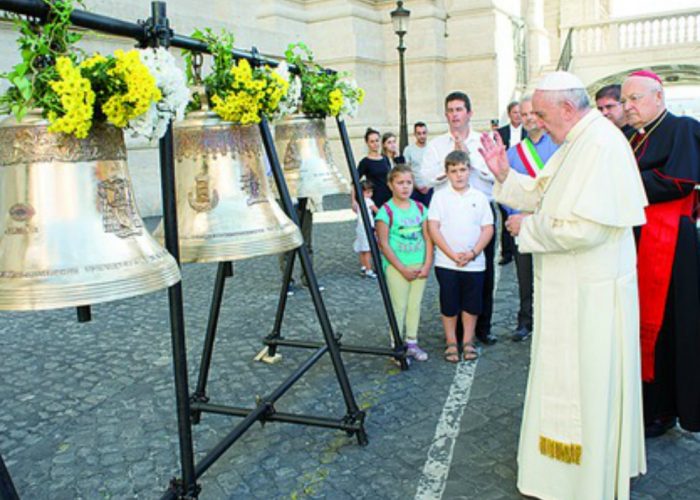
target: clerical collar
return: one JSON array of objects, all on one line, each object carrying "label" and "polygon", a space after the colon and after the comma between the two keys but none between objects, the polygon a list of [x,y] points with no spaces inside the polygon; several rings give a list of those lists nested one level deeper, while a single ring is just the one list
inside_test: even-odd
[{"label": "clerical collar", "polygon": [[662,122],[668,113],[668,110],[664,109],[660,116],[656,118],[647,124],[647,129],[645,132],[643,129],[636,132],[629,138],[629,143],[633,150],[633,153],[638,162],[644,155],[649,142],[647,140],[656,129]]},{"label": "clerical collar", "polygon": [[647,134],[649,130],[650,131],[657,127],[658,125],[663,119],[666,116],[668,111],[665,108],[658,116],[645,125],[636,131],[641,135]]}]

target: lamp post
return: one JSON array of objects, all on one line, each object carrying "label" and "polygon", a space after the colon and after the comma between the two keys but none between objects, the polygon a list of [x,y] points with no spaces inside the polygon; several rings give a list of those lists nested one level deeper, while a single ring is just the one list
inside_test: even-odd
[{"label": "lamp post", "polygon": [[403,43],[403,39],[407,32],[410,13],[411,12],[403,7],[404,2],[399,0],[397,3],[397,8],[390,13],[395,33],[399,38],[399,44],[397,48],[399,55],[400,89],[400,99],[399,103],[400,113],[399,148],[401,154],[408,144],[407,117],[405,73],[404,55],[406,48]]}]

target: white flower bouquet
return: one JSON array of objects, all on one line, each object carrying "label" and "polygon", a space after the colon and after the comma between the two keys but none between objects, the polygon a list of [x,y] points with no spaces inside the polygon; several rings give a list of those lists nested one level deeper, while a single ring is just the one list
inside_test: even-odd
[{"label": "white flower bouquet", "polygon": [[129,121],[127,129],[133,135],[145,137],[150,141],[160,139],[165,135],[168,125],[172,121],[178,121],[184,118],[185,109],[190,99],[190,91],[187,85],[185,74],[177,65],[175,59],[170,52],[162,48],[139,50],[140,60],[149,70],[156,80],[156,85],[161,91],[162,99],[153,103],[145,113]]}]

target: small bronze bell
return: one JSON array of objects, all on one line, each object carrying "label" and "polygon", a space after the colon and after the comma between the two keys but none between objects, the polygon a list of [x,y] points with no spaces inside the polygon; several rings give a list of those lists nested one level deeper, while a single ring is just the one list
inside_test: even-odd
[{"label": "small bronze bell", "polygon": [[325,120],[321,118],[310,118],[303,115],[293,115],[275,125],[275,142],[278,155],[283,164],[284,174],[291,196],[299,198],[319,199],[327,195],[346,193],[350,193],[349,182],[342,176],[333,160],[326,134]]},{"label": "small bronze bell", "polygon": [[173,257],[150,236],[136,208],[126,161],[126,151],[122,131],[112,126],[95,125],[87,138],[81,140],[63,134],[47,132],[48,123],[37,113],[31,113],[19,124],[11,117],[0,123],[0,310],[35,310],[86,305],[126,298],[158,290],[180,281],[179,269]]},{"label": "small bronze bell", "polygon": [[[186,120],[175,125],[174,132],[176,167],[178,224],[181,261],[188,262],[232,261],[262,255],[280,253],[299,247],[302,243],[302,237],[297,227],[284,213],[271,195],[260,133],[256,125],[242,126],[223,121],[211,111],[200,111],[189,114]],[[158,227],[156,236],[162,238],[162,228]]]}]

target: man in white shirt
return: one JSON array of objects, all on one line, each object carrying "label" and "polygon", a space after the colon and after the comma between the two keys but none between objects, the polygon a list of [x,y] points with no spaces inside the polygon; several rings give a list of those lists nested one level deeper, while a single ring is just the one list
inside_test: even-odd
[{"label": "man in white shirt", "polygon": [[[427,125],[423,122],[419,121],[414,124],[414,130],[415,144],[408,145],[404,150],[403,155],[408,165],[412,168],[414,175],[414,183],[419,175],[427,142],[428,132]],[[422,203],[428,207],[432,196],[432,189],[425,187],[421,189],[415,185],[411,198]]]},{"label": "man in white shirt", "polygon": [[[489,201],[493,200],[492,194],[494,179],[479,151],[481,145],[479,135],[471,129],[470,121],[473,114],[469,97],[465,93],[457,91],[449,94],[445,100],[445,114],[449,128],[448,132],[429,141],[425,149],[422,165],[416,183],[418,188],[446,189],[447,185],[444,167],[444,160],[451,151],[460,150],[468,153],[473,171],[470,177],[470,185],[485,195]],[[493,305],[494,269],[494,239],[485,247],[486,267],[482,313],[477,321],[476,332],[477,339],[486,345],[493,345],[497,340],[491,333],[491,320]]]},{"label": "man in white shirt", "polygon": [[406,161],[414,170],[419,169],[422,163],[423,156],[427,142],[428,132],[427,125],[423,122],[418,121],[414,125],[414,130],[415,144],[408,145],[404,150],[403,155]]}]

